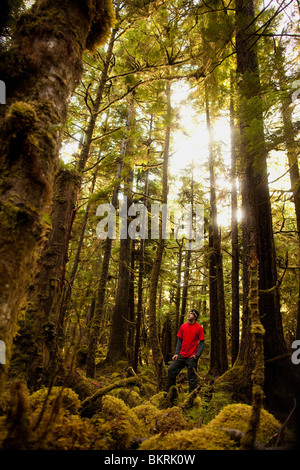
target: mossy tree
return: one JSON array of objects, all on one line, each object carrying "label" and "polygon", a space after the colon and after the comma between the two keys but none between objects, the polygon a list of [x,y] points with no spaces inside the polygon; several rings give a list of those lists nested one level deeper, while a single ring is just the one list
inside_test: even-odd
[{"label": "mossy tree", "polygon": [[105,41],[114,19],[113,5],[108,1],[98,1],[86,2],[68,1],[63,4],[55,0],[38,0],[31,9],[21,15],[15,29],[13,43],[7,52],[2,53],[1,62],[1,76],[7,87],[7,104],[1,107],[0,156],[1,177],[0,224],[1,230],[0,297],[1,339],[5,340],[7,351],[7,366],[1,366],[0,377],[2,387],[11,352],[11,347],[21,303],[25,294],[28,281],[32,275],[37,251],[44,237],[45,229],[42,215],[49,211],[62,134],[62,127],[66,121],[68,104],[69,99],[79,81],[82,71],[82,55],[85,48],[93,48],[97,42]]},{"label": "mossy tree", "polygon": [[265,379],[264,390],[266,394],[266,402],[271,409],[279,411],[281,405],[292,407],[292,396],[296,393],[294,372],[290,359],[287,354],[287,349],[283,333],[276,263],[275,247],[272,226],[272,217],[267,172],[267,150],[264,134],[264,124],[256,39],[251,32],[255,26],[254,3],[240,0],[236,4],[236,41],[238,97],[238,117],[240,134],[238,139],[239,159],[239,174],[241,185],[243,219],[242,223],[243,241],[243,325],[241,343],[238,357],[233,369],[224,375],[222,380],[230,382],[232,378],[241,397],[251,399],[251,389],[252,373],[255,367],[255,357],[252,339],[252,327],[249,300],[249,270],[253,257],[252,253],[257,257],[259,269],[259,314],[264,329]]}]

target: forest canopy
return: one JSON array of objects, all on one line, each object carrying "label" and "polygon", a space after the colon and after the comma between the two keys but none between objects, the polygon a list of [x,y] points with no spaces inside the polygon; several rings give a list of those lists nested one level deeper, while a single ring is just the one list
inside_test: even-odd
[{"label": "forest canopy", "polygon": [[[0,449],[93,450],[225,450],[278,448],[289,449],[299,446],[300,401],[300,186],[298,161],[300,120],[299,22],[300,6],[297,0],[268,1],[252,0],[65,0],[6,0],[1,7],[0,43],[0,219]],[[168,387],[168,367],[173,361],[179,330],[191,309],[197,309],[205,337],[204,350],[194,368],[199,386],[191,392],[188,387],[190,373],[183,369],[175,386]]]}]

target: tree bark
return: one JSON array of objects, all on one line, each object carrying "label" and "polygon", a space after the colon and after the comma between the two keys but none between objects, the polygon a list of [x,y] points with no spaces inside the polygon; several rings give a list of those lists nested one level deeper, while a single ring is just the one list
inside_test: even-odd
[{"label": "tree bark", "polygon": [[[117,29],[113,29],[108,46],[106,57],[89,123],[86,132],[86,137],[76,164],[76,170],[68,174],[67,170],[59,172],[56,184],[57,190],[54,194],[51,216],[52,224],[43,249],[39,257],[36,268],[36,275],[27,296],[28,301],[29,319],[27,323],[27,328],[31,328],[34,324],[32,317],[37,318],[37,330],[33,337],[34,343],[33,347],[37,347],[39,352],[36,357],[32,355],[29,356],[29,386],[34,386],[38,379],[39,371],[43,371],[43,381],[48,382],[51,367],[55,371],[59,353],[63,342],[63,328],[66,303],[71,292],[72,279],[65,289],[65,269],[67,262],[70,236],[77,210],[83,174],[89,155],[99,110],[111,60],[114,43]],[[41,325],[48,325],[46,333]],[[38,357],[43,357],[42,362],[38,364]],[[63,193],[67,194],[67,200]],[[63,176],[66,184],[65,189]]]},{"label": "tree bark", "polygon": [[[140,342],[141,328],[143,313],[143,281],[145,273],[145,263],[144,259],[145,249],[145,241],[142,237],[140,241],[139,258],[139,267],[138,290],[138,297],[137,310],[136,323],[135,342],[134,347],[133,368],[136,373],[138,369],[138,364],[140,348]],[[145,173],[145,177],[144,200],[143,202],[146,207],[149,185],[149,170],[147,169]],[[151,115],[150,138],[151,140],[152,122],[153,117]],[[150,152],[150,147],[147,148],[148,157]]]},{"label": "tree bark", "polygon": [[211,249],[210,254],[211,258],[210,265],[211,271],[210,276],[210,287],[212,291],[210,295],[210,300],[214,302],[210,307],[211,330],[210,363],[210,374],[214,376],[219,376],[227,370],[228,366],[227,345],[225,315],[226,315],[225,308],[223,271],[223,264],[221,248],[221,243],[217,218],[217,210],[215,181],[214,158],[213,139],[211,122],[208,95],[206,88],[206,112],[207,128],[209,136],[209,161],[210,183],[210,199],[211,221]]},{"label": "tree bark", "polygon": [[238,358],[232,370],[222,376],[222,380],[227,381],[233,380],[235,391],[243,392],[251,400],[251,391],[252,375],[255,368],[255,358],[251,340],[251,332],[252,326],[249,305],[249,268],[251,261],[251,249],[256,254],[259,267],[259,307],[260,319],[264,329],[265,377],[264,391],[266,396],[266,406],[274,413],[289,411],[293,405],[293,397],[299,395],[295,371],[290,359],[271,361],[272,358],[286,355],[287,349],[284,339],[280,310],[279,294],[275,258],[275,250],[272,227],[272,219],[267,175],[266,150],[263,128],[263,120],[261,100],[261,92],[256,49],[256,39],[251,33],[255,23],[254,6],[252,1],[244,0],[236,0],[236,39],[238,86],[238,112],[240,131],[240,142],[239,151],[242,201],[243,263],[243,325],[241,343]]},{"label": "tree bark", "polygon": [[0,78],[6,83],[7,93],[6,105],[2,105],[0,111],[1,122],[0,131],[0,244],[1,248],[0,263],[0,307],[1,337],[6,343],[7,358],[5,366],[0,369],[0,388],[4,383],[11,352],[11,347],[21,304],[24,299],[29,279],[32,275],[38,248],[43,240],[44,230],[43,214],[49,211],[62,134],[62,129],[66,119],[69,99],[79,81],[82,70],[82,52],[87,47],[92,49],[97,41],[105,38],[111,26],[113,15],[113,8],[109,0],[88,2],[67,1],[62,4],[56,0],[40,0],[21,16],[16,26],[12,48],[1,55]]},{"label": "tree bark", "polygon": [[[286,148],[289,167],[289,172],[294,205],[295,209],[296,221],[298,236],[299,253],[298,258],[300,264],[300,180],[298,162],[298,142],[296,142],[296,133],[293,125],[291,104],[292,104],[291,96],[282,96],[281,103],[281,112],[283,124],[283,129]],[[276,64],[279,83],[281,91],[283,93],[285,92],[287,80],[284,68],[284,64],[283,51],[281,46],[276,47]],[[298,278],[298,294],[297,317],[297,324],[295,334],[295,339],[300,339],[300,271],[299,269]]]},{"label": "tree bark", "polygon": [[[92,317],[89,329],[89,336],[86,371],[87,377],[95,378],[96,355],[98,346],[105,299],[106,294],[107,278],[108,275],[110,262],[113,239],[108,236],[105,241],[102,265],[97,290],[94,313]],[[123,166],[123,157],[121,154],[116,175],[116,181],[118,182],[114,189],[112,199],[112,206],[117,208],[118,197],[120,186],[119,182]]]},{"label": "tree bark", "polygon": [[[120,360],[127,358],[126,350],[127,340],[126,342],[128,312],[129,290],[130,261],[131,245],[131,240],[128,234],[127,220],[128,210],[132,203],[133,171],[129,162],[124,169],[127,173],[127,178],[124,184],[124,195],[126,199],[123,204],[124,215],[125,221],[124,234],[120,234],[119,272],[118,281],[118,285],[110,335],[108,351],[106,359],[108,363],[113,364]],[[132,152],[133,141],[129,134],[134,125],[135,113],[133,95],[131,95],[129,103],[127,123],[126,127],[127,135],[123,143],[122,155],[128,157]]]}]

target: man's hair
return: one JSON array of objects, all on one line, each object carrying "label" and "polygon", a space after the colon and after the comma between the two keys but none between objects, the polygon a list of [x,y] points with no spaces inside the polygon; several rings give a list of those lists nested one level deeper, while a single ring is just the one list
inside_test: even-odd
[{"label": "man's hair", "polygon": [[199,312],[195,309],[190,309],[190,312],[193,313],[193,316],[194,314],[196,321],[199,317]]}]

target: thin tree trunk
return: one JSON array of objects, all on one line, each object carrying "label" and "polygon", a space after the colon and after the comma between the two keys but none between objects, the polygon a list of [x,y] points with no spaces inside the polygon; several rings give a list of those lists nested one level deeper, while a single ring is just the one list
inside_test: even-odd
[{"label": "thin tree trunk", "polygon": [[187,250],[185,256],[184,271],[184,275],[182,291],[181,313],[180,318],[180,323],[181,325],[184,321],[184,320],[186,313],[187,296],[188,290],[189,277],[190,271],[191,251],[192,250]]},{"label": "thin tree trunk", "polygon": [[[108,275],[110,262],[113,239],[108,236],[105,241],[103,258],[101,272],[97,289],[97,293],[95,301],[95,307],[93,316],[91,320],[89,331],[89,337],[86,370],[87,377],[95,378],[96,355],[98,346],[105,299],[106,294],[107,278]],[[122,146],[122,150],[118,165],[116,176],[117,184],[114,189],[111,203],[113,207],[117,208],[121,173],[124,165],[123,161],[125,154],[126,147],[124,142]]]},{"label": "thin tree trunk", "polygon": [[232,180],[231,185],[231,235],[232,257],[232,265],[231,284],[232,288],[231,319],[231,363],[233,365],[238,356],[239,346],[239,334],[240,330],[239,323],[240,320],[239,315],[239,254],[238,231],[238,216],[237,212],[238,208],[237,199],[237,181],[236,166],[237,162],[236,147],[236,136],[235,121],[234,102],[233,77],[231,80],[230,116],[231,136],[231,176]]},{"label": "thin tree trunk", "polygon": [[217,218],[217,209],[215,183],[213,139],[209,105],[207,90],[206,88],[206,114],[207,126],[209,137],[209,160],[210,182],[210,195],[211,217],[212,230],[211,231],[211,254],[212,258],[211,267],[211,275],[215,277],[211,279],[211,288],[213,283],[217,284],[213,288],[217,298],[216,303],[214,300],[214,306],[210,306],[211,330],[211,342],[210,375],[220,375],[226,371],[228,367],[227,346],[225,315],[224,283],[223,278],[223,265],[221,249],[221,243]]},{"label": "thin tree trunk", "polygon": [[[145,241],[142,237],[140,241],[139,258],[139,268],[138,291],[138,298],[137,311],[136,326],[135,341],[133,363],[133,368],[137,373],[139,356],[140,344],[140,337],[142,320],[143,312],[143,281],[145,269],[144,257],[145,249]],[[146,207],[149,185],[149,170],[147,169],[145,173],[145,177],[144,200],[143,202]],[[150,138],[151,138],[152,125],[152,121],[153,117],[151,115]],[[150,147],[148,147],[148,155],[149,157]]]},{"label": "thin tree trunk", "polygon": [[11,353],[11,347],[21,304],[25,296],[28,282],[33,273],[37,249],[43,240],[44,229],[43,214],[49,210],[62,135],[63,126],[66,121],[68,101],[79,81],[82,71],[82,53],[86,46],[92,48],[97,40],[104,38],[110,27],[113,14],[113,8],[109,1],[92,1],[88,8],[85,2],[68,1],[63,6],[56,0],[44,0],[35,2],[32,8],[24,13],[16,26],[11,49],[1,57],[1,78],[7,85],[7,94],[6,105],[1,105],[0,147],[1,151],[0,168],[0,244],[1,248],[0,261],[0,308],[1,338],[6,344],[7,358],[6,365],[0,369],[0,388],[4,384]]},{"label": "thin tree trunk", "polygon": [[[166,386],[166,371],[161,347],[159,341],[159,333],[157,327],[157,317],[156,313],[157,301],[157,292],[160,270],[164,249],[163,227],[161,223],[160,228],[159,238],[151,272],[149,294],[149,333],[150,345],[152,350],[153,360],[155,365],[157,378],[158,390],[163,390]],[[171,86],[169,81],[167,81],[166,86],[167,106],[165,144],[163,158],[162,191],[162,203],[167,205],[168,183],[168,163],[170,143],[171,127]]]},{"label": "thin tree trunk", "polygon": [[177,284],[176,288],[175,305],[175,329],[173,349],[174,351],[176,346],[177,340],[177,333],[179,329],[180,325],[180,311],[181,289],[181,281],[182,259],[182,254],[183,242],[182,240],[180,244],[178,240],[176,240],[178,247],[178,256],[177,277]]}]

